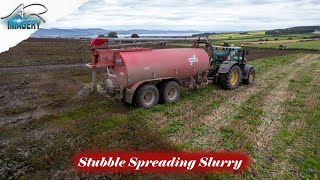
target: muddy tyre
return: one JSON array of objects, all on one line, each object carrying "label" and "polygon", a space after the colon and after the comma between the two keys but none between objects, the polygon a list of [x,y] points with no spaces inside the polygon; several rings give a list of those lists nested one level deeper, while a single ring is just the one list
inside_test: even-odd
[{"label": "muddy tyre", "polygon": [[234,89],[238,87],[241,81],[242,77],[242,73],[240,67],[238,65],[234,65],[229,71],[228,73],[220,74],[220,82],[223,88],[228,89]]},{"label": "muddy tyre", "polygon": [[255,69],[253,68],[251,68],[249,72],[248,77],[247,79],[243,79],[243,83],[247,85],[253,84],[255,80]]},{"label": "muddy tyre", "polygon": [[180,98],[180,85],[175,81],[166,81],[159,84],[159,90],[160,96],[159,103],[170,103],[178,101]]},{"label": "muddy tyre", "polygon": [[146,84],[139,87],[136,91],[134,97],[134,106],[139,108],[141,107],[146,108],[150,108],[156,105],[158,105],[157,104],[159,100],[159,92],[155,85]]}]

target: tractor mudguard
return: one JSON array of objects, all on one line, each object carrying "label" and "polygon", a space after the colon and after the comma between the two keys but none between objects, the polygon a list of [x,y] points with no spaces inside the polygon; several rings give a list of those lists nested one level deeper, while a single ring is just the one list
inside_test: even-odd
[{"label": "tractor mudguard", "polygon": [[243,71],[243,79],[248,79],[248,76],[250,71],[253,67],[253,65],[246,64]]},{"label": "tractor mudguard", "polygon": [[239,63],[235,61],[223,61],[223,62],[220,66],[218,72],[220,74],[228,73],[232,66],[234,66],[234,65]]}]

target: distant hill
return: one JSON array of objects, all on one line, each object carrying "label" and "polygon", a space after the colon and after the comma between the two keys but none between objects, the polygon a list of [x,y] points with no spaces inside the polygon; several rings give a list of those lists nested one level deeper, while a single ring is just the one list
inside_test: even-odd
[{"label": "distant hill", "polygon": [[[98,28],[80,29],[61,29],[53,28],[51,29],[40,29],[33,34],[32,33],[31,37],[42,38],[59,38],[57,37],[66,38],[76,38],[85,37],[89,38],[96,37],[99,35],[106,35],[111,31],[109,30],[102,29]],[[134,29],[130,30],[114,30],[120,35],[143,34],[148,34],[152,35],[157,34],[165,34],[163,35],[170,34],[183,34],[188,33],[192,34],[196,33],[200,33],[200,31],[192,31],[194,30],[186,31],[181,31],[161,30],[151,30],[137,29]]]},{"label": "distant hill", "polygon": [[119,35],[123,35],[140,34],[171,34],[188,33],[199,33],[202,31],[189,30],[181,31],[165,30],[152,30],[136,29],[132,29],[130,30],[116,30],[116,31]]},{"label": "distant hill", "polygon": [[284,29],[280,29],[270,30],[265,32],[266,35],[274,35],[291,34],[300,34],[313,33],[315,30],[320,29],[320,26],[300,26],[296,27],[293,27]]},{"label": "distant hill", "polygon": [[109,31],[102,29],[97,28],[81,29],[61,29],[54,28],[50,29],[40,29],[33,34],[32,33],[31,37],[42,38],[55,38],[59,37],[64,38],[70,38],[89,37],[93,37],[97,36],[101,34],[107,34]]},{"label": "distant hill", "polygon": [[193,34],[192,37],[206,37],[212,35],[218,34],[220,33],[212,32],[204,32],[206,33]]}]

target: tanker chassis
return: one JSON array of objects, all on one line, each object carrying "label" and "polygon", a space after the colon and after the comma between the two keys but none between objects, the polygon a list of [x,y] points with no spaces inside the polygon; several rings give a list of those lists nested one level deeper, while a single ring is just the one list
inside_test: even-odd
[{"label": "tanker chassis", "polygon": [[[254,83],[255,75],[255,71],[253,66],[246,63],[245,55],[247,51],[243,50],[239,47],[224,47],[212,46],[207,39],[199,38],[163,38],[159,39],[143,38],[94,38],[91,43],[91,63],[86,66],[92,69],[93,90],[96,90],[96,69],[100,68],[105,71],[105,78],[103,81],[103,88],[108,94],[117,99],[122,100],[137,107],[151,108],[159,103],[170,103],[179,100],[180,96],[180,87],[183,86],[191,88],[197,88],[204,85],[215,83],[220,83],[224,89],[233,89],[238,87],[241,82],[245,84],[250,84]],[[111,49],[108,45],[116,41],[120,42],[147,41],[193,41],[193,48],[153,49],[141,48]],[[205,47],[200,47],[201,42],[205,44]],[[103,44],[107,47],[102,48]]]}]

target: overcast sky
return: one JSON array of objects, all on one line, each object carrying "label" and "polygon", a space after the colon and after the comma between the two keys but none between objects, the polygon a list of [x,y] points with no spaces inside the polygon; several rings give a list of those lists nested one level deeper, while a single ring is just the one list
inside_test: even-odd
[{"label": "overcast sky", "polygon": [[83,4],[79,9],[68,16],[60,19],[55,23],[50,25],[51,28],[101,28],[113,30],[122,29],[148,29],[183,30],[220,31],[255,30],[261,30],[296,26],[315,25],[320,25],[320,0],[157,0],[90,0]]}]

